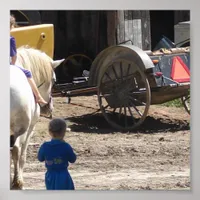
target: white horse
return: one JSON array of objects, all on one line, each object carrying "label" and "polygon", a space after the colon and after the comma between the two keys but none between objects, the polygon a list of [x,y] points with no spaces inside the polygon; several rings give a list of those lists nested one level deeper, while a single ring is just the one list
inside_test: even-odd
[{"label": "white horse", "polygon": [[16,64],[30,70],[41,94],[44,99],[49,102],[47,106],[41,107],[36,103],[32,90],[25,75],[22,70],[15,66],[10,65],[10,136],[13,140],[13,147],[11,150],[11,162],[13,158],[14,170],[14,174],[13,181],[11,177],[11,188],[16,189],[23,189],[23,171],[24,165],[26,161],[26,153],[29,142],[33,134],[34,128],[41,114],[47,116],[51,115],[52,110],[53,106],[51,95],[51,90],[55,77],[54,69],[62,63],[65,59],[54,61],[47,55],[41,51],[31,48],[22,47],[17,50],[18,58]]}]

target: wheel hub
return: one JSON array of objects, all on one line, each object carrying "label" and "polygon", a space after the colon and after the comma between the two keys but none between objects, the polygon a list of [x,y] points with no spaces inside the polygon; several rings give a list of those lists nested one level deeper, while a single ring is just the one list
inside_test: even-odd
[{"label": "wheel hub", "polygon": [[116,97],[116,101],[120,102],[122,105],[128,105],[129,99],[129,95],[128,91],[126,91],[123,89],[119,90],[118,88],[118,92],[117,90],[114,96]]},{"label": "wheel hub", "polygon": [[109,105],[110,106],[114,108],[121,107],[123,105],[125,106],[129,104],[130,100],[130,80],[128,83],[127,80],[119,80],[115,82],[115,83],[109,90],[113,92],[106,98],[106,99]]}]

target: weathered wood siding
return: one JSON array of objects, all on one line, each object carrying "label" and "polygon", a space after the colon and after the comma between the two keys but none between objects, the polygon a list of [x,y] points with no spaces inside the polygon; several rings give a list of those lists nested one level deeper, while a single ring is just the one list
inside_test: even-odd
[{"label": "weathered wood siding", "polygon": [[116,45],[117,43],[117,37],[116,39],[117,33],[117,11],[107,11],[107,45],[109,46]]},{"label": "weathered wood siding", "polygon": [[[31,19],[29,23],[49,23],[53,23],[55,28],[55,57],[65,57],[71,54],[79,52],[80,53],[84,53],[88,55],[92,58],[95,58],[100,51],[109,46],[118,44],[127,40],[131,40],[133,44],[145,50],[148,50],[155,46],[163,34],[167,35],[171,39],[173,39],[173,23],[176,24],[181,21],[185,21],[190,20],[190,10],[174,10],[169,11],[163,10],[155,10],[151,11],[145,10],[124,10],[100,11],[96,10],[90,11],[73,10],[51,11],[53,10],[33,11],[26,10],[20,11],[14,10],[13,12],[19,21],[25,21],[27,16]],[[39,15],[40,12],[41,18]]]},{"label": "weathered wood siding", "polygon": [[186,21],[190,21],[190,10],[177,10],[175,11],[174,12],[174,23],[175,25],[179,23],[180,22]]},{"label": "weathered wood siding", "polygon": [[134,10],[130,11],[126,10],[125,11],[121,10],[122,11],[118,11],[118,18],[117,37],[117,43],[121,43],[128,40],[132,41],[133,44],[144,50],[148,50],[151,49],[151,45],[150,28],[150,18],[149,11],[140,11]]},{"label": "weathered wood siding", "polygon": [[[189,20],[189,11],[173,11],[155,10],[151,11],[145,10],[99,10],[86,11],[82,10],[44,10],[40,11],[29,11],[29,17],[32,18],[34,23],[49,23],[54,24],[54,59],[66,58],[73,54],[79,53],[87,55],[93,60],[99,52],[111,45],[116,45],[125,41],[130,40],[135,45],[144,50],[152,50],[159,41],[163,34],[173,41],[174,31],[174,24],[180,21]],[[19,11],[15,11],[17,19],[23,21],[25,20],[24,15],[20,15]],[[63,75],[62,68],[60,67],[56,69],[58,78]],[[40,20],[38,17],[40,13]],[[35,16],[33,12],[36,12]]]}]

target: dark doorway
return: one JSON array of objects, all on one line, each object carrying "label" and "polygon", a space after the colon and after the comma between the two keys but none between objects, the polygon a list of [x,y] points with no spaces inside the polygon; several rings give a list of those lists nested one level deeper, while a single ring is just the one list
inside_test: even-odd
[{"label": "dark doorway", "polygon": [[170,39],[170,40],[174,42],[174,11],[162,10],[156,11],[156,10],[154,11],[150,11],[151,32],[151,36],[152,48],[153,50],[158,42],[159,42],[163,35]]}]

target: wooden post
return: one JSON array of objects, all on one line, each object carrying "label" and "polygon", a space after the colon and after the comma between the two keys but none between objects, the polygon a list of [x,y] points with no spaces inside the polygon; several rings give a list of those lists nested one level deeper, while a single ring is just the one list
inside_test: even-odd
[{"label": "wooden post", "polygon": [[122,10],[118,11],[117,12],[117,43],[120,43],[124,41],[125,37],[125,24],[124,15],[124,11]]},{"label": "wooden post", "polygon": [[116,45],[117,40],[116,36],[117,32],[117,12],[115,11],[107,11],[107,42],[108,46]]}]

